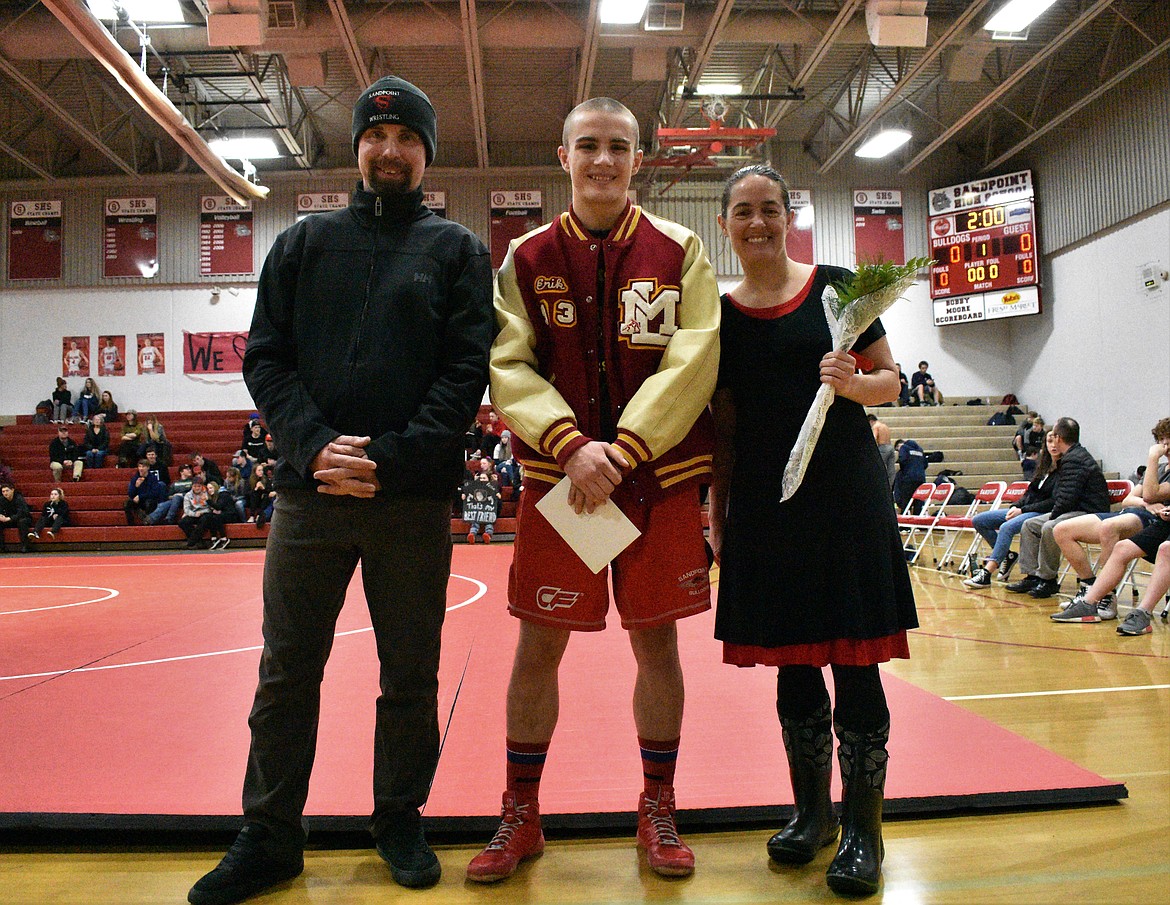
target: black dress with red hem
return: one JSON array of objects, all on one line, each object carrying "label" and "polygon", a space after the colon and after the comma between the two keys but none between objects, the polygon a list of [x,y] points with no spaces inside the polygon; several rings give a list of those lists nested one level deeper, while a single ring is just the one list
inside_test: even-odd
[{"label": "black dress with red hem", "polygon": [[[730,391],[735,408],[734,465],[729,492],[727,521],[722,549],[715,636],[724,643],[724,662],[743,666],[828,665],[863,666],[909,656],[906,631],[919,625],[885,469],[862,406],[839,396],[829,410],[802,485],[790,500],[780,503],[782,472],[820,383],[818,364],[833,344],[821,297],[830,283],[850,278],[848,270],[818,265],[808,285],[792,301],[771,309],[746,309],[724,295],[719,386]],[[861,351],[886,334],[878,320],[854,344]]]}]

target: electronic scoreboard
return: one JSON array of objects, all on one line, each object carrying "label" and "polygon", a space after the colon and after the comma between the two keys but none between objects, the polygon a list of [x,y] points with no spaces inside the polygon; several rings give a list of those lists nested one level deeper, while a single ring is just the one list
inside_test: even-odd
[{"label": "electronic scoreboard", "polygon": [[1023,171],[933,190],[930,194],[928,225],[932,262],[930,269],[930,294],[933,301],[935,325],[940,325],[1040,313],[1034,190],[1030,171]]}]

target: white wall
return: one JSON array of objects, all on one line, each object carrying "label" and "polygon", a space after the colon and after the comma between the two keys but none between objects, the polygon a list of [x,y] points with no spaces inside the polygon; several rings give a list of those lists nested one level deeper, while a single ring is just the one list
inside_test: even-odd
[{"label": "white wall", "polygon": [[1018,395],[1050,421],[1065,415],[1074,417],[1082,424],[1082,443],[1110,469],[1125,475],[1144,462],[1152,439],[1149,431],[1159,419],[1170,416],[1170,284],[1163,283],[1157,295],[1144,294],[1138,287],[1137,268],[1144,263],[1159,262],[1161,271],[1170,269],[1170,207],[1164,207],[1050,257],[1046,263],[1046,291],[1043,314],[1011,321],[1012,370]]},{"label": "white wall", "polygon": [[[90,335],[91,372],[101,389],[110,391],[121,409],[134,408],[141,412],[251,408],[253,404],[240,375],[200,378],[183,375],[182,331],[197,332],[248,330],[255,301],[255,289],[240,287],[234,296],[225,285],[218,302],[213,303],[210,287],[174,288],[6,291],[0,308],[0,414],[30,414],[38,401],[49,398],[62,368],[62,336]],[[108,334],[127,336],[127,377],[98,377],[96,371],[97,336]],[[135,354],[136,333],[159,332],[165,333],[165,375],[138,376]],[[84,378],[68,378],[75,400]]]},{"label": "white wall", "polygon": [[920,281],[909,290],[905,298],[895,303],[881,318],[895,359],[910,377],[921,359],[926,361],[938,387],[948,402],[961,402],[976,396],[1001,397],[1009,392],[1016,392],[1011,374],[1009,330],[1003,320],[936,327],[933,322],[933,310],[926,282]]}]

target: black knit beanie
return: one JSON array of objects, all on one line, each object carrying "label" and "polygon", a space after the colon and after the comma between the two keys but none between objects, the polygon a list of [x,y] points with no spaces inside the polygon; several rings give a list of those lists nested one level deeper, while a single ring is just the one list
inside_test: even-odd
[{"label": "black knit beanie", "polygon": [[386,76],[378,80],[363,92],[354,107],[352,121],[352,140],[355,157],[361,135],[367,128],[380,123],[398,124],[411,128],[421,137],[425,147],[427,165],[432,164],[436,149],[437,124],[435,111],[427,95],[411,83],[393,76]]}]

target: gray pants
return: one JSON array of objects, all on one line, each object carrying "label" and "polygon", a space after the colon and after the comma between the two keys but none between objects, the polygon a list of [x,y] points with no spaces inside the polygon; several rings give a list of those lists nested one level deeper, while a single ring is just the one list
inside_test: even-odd
[{"label": "gray pants", "polygon": [[437,706],[439,651],[451,557],[449,500],[398,499],[366,500],[285,489],[278,497],[265,559],[263,641],[259,681],[249,722],[252,738],[243,791],[245,821],[263,824],[290,844],[303,841],[301,824],[316,747],[322,677],[334,640],[336,622],[358,562],[379,659],[381,694],[376,701],[372,831],[377,836],[403,811],[424,804],[438,759],[439,736]]},{"label": "gray pants", "polygon": [[1061,551],[1053,536],[1054,526],[1062,521],[1085,514],[1082,510],[1065,513],[1054,519],[1048,514],[1039,515],[1024,522],[1020,535],[1020,552],[1019,565],[1022,573],[1045,579],[1055,579],[1059,571]]},{"label": "gray pants", "polygon": [[884,465],[886,469],[889,485],[892,491],[894,485],[896,474],[896,455],[892,444],[879,444],[878,449]]}]

